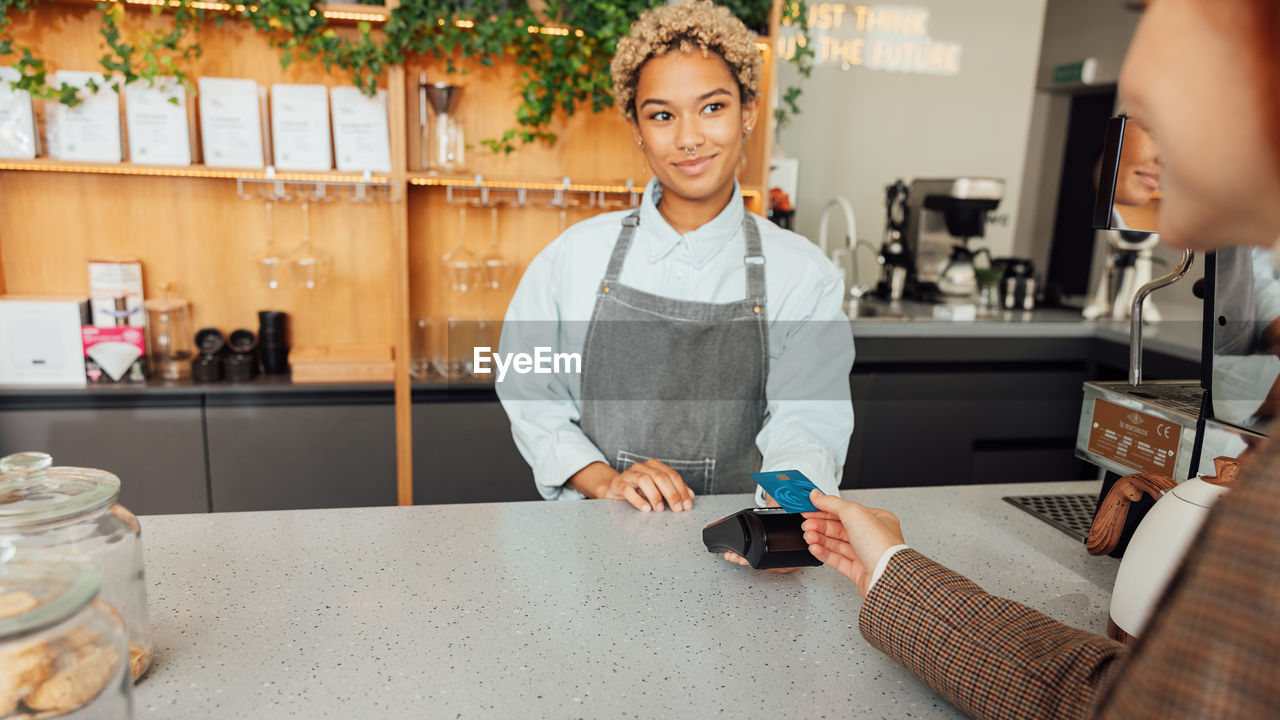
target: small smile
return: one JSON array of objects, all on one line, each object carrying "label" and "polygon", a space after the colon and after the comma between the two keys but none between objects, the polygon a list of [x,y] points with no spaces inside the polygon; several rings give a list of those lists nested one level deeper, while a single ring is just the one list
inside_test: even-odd
[{"label": "small smile", "polygon": [[687,175],[694,176],[702,173],[709,165],[711,161],[716,156],[712,155],[685,160],[680,162],[674,163],[677,168]]}]

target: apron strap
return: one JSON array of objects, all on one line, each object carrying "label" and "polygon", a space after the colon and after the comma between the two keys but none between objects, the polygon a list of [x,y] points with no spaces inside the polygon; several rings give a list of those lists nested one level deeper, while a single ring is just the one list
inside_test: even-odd
[{"label": "apron strap", "polygon": [[639,211],[635,210],[622,219],[622,229],[615,243],[602,285],[606,287],[618,281],[628,250],[635,233],[635,229],[639,223]]},{"label": "apron strap", "polygon": [[744,261],[746,265],[747,281],[747,299],[762,305],[766,297],[765,272],[761,240],[758,228],[752,217],[752,213],[744,208],[743,224],[747,251]]}]

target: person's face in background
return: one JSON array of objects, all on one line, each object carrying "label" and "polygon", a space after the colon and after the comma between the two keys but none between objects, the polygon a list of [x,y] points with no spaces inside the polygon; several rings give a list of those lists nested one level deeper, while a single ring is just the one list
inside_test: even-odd
[{"label": "person's face in background", "polygon": [[1115,198],[1114,202],[1119,205],[1134,206],[1143,206],[1152,201],[1152,195],[1160,191],[1161,166],[1157,148],[1149,133],[1137,122],[1126,123],[1117,175]]},{"label": "person's face in background", "polygon": [[1159,222],[1164,243],[1177,248],[1211,249],[1240,245],[1271,246],[1280,230],[1280,177],[1265,129],[1257,71],[1249,56],[1256,52],[1251,16],[1243,0],[1150,0],[1132,41],[1120,78],[1120,90],[1132,117],[1146,127],[1160,147],[1162,199]]},{"label": "person's face in background", "polygon": [[[643,67],[638,78],[635,98],[636,118],[633,128],[636,141],[642,141],[646,161],[667,192],[691,201],[721,199],[726,189],[731,187],[745,149],[746,127],[754,125],[756,102],[741,103],[738,85],[726,62],[719,55],[675,50],[649,60]],[[691,155],[685,148],[695,148]]]}]

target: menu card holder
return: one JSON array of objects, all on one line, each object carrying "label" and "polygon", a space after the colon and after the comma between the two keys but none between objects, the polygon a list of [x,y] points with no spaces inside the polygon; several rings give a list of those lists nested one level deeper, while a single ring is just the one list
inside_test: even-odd
[{"label": "menu card holder", "polygon": [[16,69],[9,67],[0,67],[0,157],[14,159],[31,159],[36,157],[37,147],[34,115],[30,93],[25,90],[14,90],[10,84],[19,80],[20,74]]},{"label": "menu card holder", "polygon": [[387,93],[385,89],[377,90],[375,96],[369,97],[353,86],[333,87],[330,91],[332,110],[334,143],[338,170],[354,172],[368,171],[390,173],[391,165],[388,126]]},{"label": "menu card holder", "polygon": [[203,77],[199,79],[199,112],[204,161],[207,167],[262,168],[264,164],[262,140],[262,127],[259,114],[258,87],[255,81],[247,79]]},{"label": "menu card holder", "polygon": [[272,144],[274,151],[274,164],[277,169],[301,171],[327,171],[333,168],[331,146],[328,99],[325,85],[274,84],[271,89],[271,112]]},{"label": "menu card holder", "polygon": [[120,163],[123,157],[122,151],[119,95],[112,86],[113,80],[99,72],[73,71],[59,71],[54,74],[53,86],[69,85],[78,89],[81,102],[73,108],[60,103],[55,106],[56,129],[53,135],[56,140],[51,143],[51,154],[58,159],[66,161],[109,163]]},{"label": "menu card holder", "polygon": [[192,163],[185,87],[173,77],[161,77],[152,86],[144,81],[136,81],[125,87],[126,121],[129,140],[129,155],[132,162],[146,164],[184,166]]}]

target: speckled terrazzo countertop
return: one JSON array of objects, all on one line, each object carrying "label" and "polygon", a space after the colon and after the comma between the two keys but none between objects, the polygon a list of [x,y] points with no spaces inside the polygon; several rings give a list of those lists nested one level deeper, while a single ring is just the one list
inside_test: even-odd
[{"label": "speckled terrazzo countertop", "polygon": [[[616,502],[516,503],[142,517],[156,651],[155,665],[136,690],[136,717],[174,719],[468,718],[961,717],[943,699],[865,642],[856,630],[860,599],[852,583],[824,567],[781,576],[734,566],[705,551],[700,538],[703,525],[750,504],[749,495],[701,497],[689,513],[638,513]],[[1116,560],[1088,556],[1078,542],[1000,500],[1003,495],[1097,492],[1098,482],[855,490],[844,495],[897,512],[912,545],[985,586],[1096,633],[1104,631]]]}]

